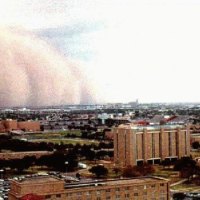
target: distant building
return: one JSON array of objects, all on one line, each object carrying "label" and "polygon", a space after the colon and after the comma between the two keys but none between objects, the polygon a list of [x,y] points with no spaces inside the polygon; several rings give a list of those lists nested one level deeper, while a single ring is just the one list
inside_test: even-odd
[{"label": "distant building", "polygon": [[17,130],[18,128],[17,124],[17,120],[7,119],[9,120],[3,120],[2,123],[5,128],[6,131]]},{"label": "distant building", "polygon": [[2,121],[0,121],[0,132],[2,132],[2,133],[6,131],[6,129]]},{"label": "distant building", "polygon": [[174,125],[152,126],[140,126],[128,124],[129,125],[121,125],[117,128],[113,128],[114,140],[114,159],[115,163],[117,163],[122,166],[135,165],[141,164],[141,163],[145,162],[153,164],[157,164],[161,161],[165,159],[175,160],[184,156],[190,156],[190,131],[189,126],[179,125]]},{"label": "distant building", "polygon": [[40,131],[40,122],[36,121],[22,121],[17,123],[18,127],[18,129],[26,131]]},{"label": "distant building", "polygon": [[40,131],[40,122],[38,121],[22,121],[18,122],[17,120],[7,119],[8,120],[4,120],[0,121],[0,132],[6,132],[18,130],[31,131]]},{"label": "distant building", "polygon": [[139,104],[139,102],[137,98],[136,101],[131,102],[127,103],[132,107],[137,107]]},{"label": "distant building", "polygon": [[73,200],[130,200],[141,199],[146,200],[150,199],[169,200],[169,182],[164,179],[151,177],[130,179],[123,179],[103,181],[98,181],[78,183],[65,183],[61,180],[53,177],[36,177],[28,179],[16,180],[11,181],[11,188],[9,192],[9,200],[18,200],[25,196],[29,194],[40,196],[41,198],[51,200],[55,199],[64,200],[68,199]]}]

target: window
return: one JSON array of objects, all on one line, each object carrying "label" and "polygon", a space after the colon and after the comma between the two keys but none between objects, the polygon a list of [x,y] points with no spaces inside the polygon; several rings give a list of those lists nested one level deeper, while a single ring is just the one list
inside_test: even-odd
[{"label": "window", "polygon": [[116,199],[115,197],[116,200],[120,200],[120,195],[116,195]]},{"label": "window", "polygon": [[160,186],[165,186],[165,184],[163,183],[161,183]]},{"label": "window", "polygon": [[134,196],[138,196],[138,193],[134,193]]},{"label": "window", "polygon": [[126,199],[128,197],[130,197],[130,194],[125,194]]},{"label": "window", "polygon": [[108,196],[107,195],[106,200],[110,200],[111,198],[112,197]]},{"label": "window", "polygon": [[114,190],[119,191],[120,191],[120,188],[117,188]]},{"label": "window", "polygon": [[152,187],[150,188],[155,188],[157,186],[154,184],[150,186]]},{"label": "window", "polygon": [[106,189],[106,192],[110,192],[111,190],[110,189]]},{"label": "window", "polygon": [[129,190],[129,187],[125,187],[125,190]]},{"label": "window", "polygon": [[86,193],[87,196],[91,195],[91,193],[92,192],[88,191]]},{"label": "window", "polygon": [[67,197],[71,197],[72,195],[72,193],[70,193],[66,194]]},{"label": "window", "polygon": [[61,198],[61,194],[56,194],[56,198]]},{"label": "window", "polygon": [[100,189],[99,191],[98,189],[96,192],[96,195],[100,195],[101,193]]},{"label": "window", "polygon": [[51,198],[51,195],[47,195],[46,194],[45,199],[47,199]]},{"label": "window", "polygon": [[77,192],[76,198],[77,200],[81,200],[82,198],[82,192]]},{"label": "window", "polygon": [[101,197],[97,197],[97,200],[101,200]]}]

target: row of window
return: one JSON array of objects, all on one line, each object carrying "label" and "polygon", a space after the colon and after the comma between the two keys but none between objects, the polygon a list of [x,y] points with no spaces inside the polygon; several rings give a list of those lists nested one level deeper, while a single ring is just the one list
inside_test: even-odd
[{"label": "row of window", "polygon": [[[82,197],[82,192],[77,192],[79,193],[69,193],[65,195],[68,197],[70,197],[74,195],[75,194],[77,198],[77,199],[81,199]],[[116,200],[121,198],[119,197],[123,197],[124,198],[125,196],[125,199],[129,199],[130,196],[131,195],[126,193],[123,195],[116,194],[115,198]],[[166,193],[165,189],[164,191],[163,189],[160,193],[162,198],[163,196],[163,199]],[[100,193],[101,195],[100,191],[97,191],[97,200],[101,200]],[[134,198],[135,197],[139,196],[139,193],[135,192],[136,193],[133,193]],[[56,194],[56,196],[55,194],[56,198],[59,198],[57,199],[61,198],[61,194]],[[50,199],[51,197],[51,195],[47,195],[46,194],[45,199]],[[111,198],[110,196],[106,196],[106,200],[110,200]],[[144,193],[143,191],[143,195],[146,196],[147,194],[146,190]],[[86,196],[87,194],[91,194],[91,192],[87,193],[89,192],[86,192]],[[87,200],[90,200],[91,198],[92,197],[88,197]],[[152,192],[152,196],[154,195]]]}]

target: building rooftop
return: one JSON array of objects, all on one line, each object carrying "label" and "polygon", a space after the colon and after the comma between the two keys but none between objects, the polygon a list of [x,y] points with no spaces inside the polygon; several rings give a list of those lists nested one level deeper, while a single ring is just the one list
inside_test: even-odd
[{"label": "building rooftop", "polygon": [[147,126],[132,124],[121,124],[123,125],[119,125],[118,128],[128,129],[137,130],[153,130],[168,129],[186,128],[186,125],[179,124],[175,124],[159,125],[145,125]]},{"label": "building rooftop", "polygon": [[35,177],[21,178],[17,180],[14,180],[14,182],[17,182],[19,184],[44,184],[48,182],[49,183],[53,183],[62,181],[62,180],[56,177],[50,176],[37,176]]},{"label": "building rooftop", "polygon": [[72,189],[83,187],[89,187],[106,186],[117,186],[126,184],[127,185],[142,184],[151,184],[155,183],[155,181],[163,181],[167,183],[169,181],[166,179],[155,177],[141,177],[139,178],[135,178],[123,179],[105,180],[95,180],[88,182],[74,183],[70,183],[65,185],[65,189]]},{"label": "building rooftop", "polygon": [[[119,179],[101,180],[81,179],[81,181],[79,182],[66,183],[65,185],[65,189],[79,188],[82,187],[107,186],[105,185],[110,186],[129,184],[131,185],[136,184],[148,184],[153,183],[156,181],[168,182],[168,180],[163,178],[157,177],[141,177],[137,178],[130,178],[122,179],[124,178]],[[27,184],[31,184],[29,185],[36,184],[43,184],[48,183],[63,182],[64,184],[64,181],[54,176],[38,176],[34,177],[22,178],[17,180],[13,180],[13,182],[15,182],[18,184],[23,184],[21,185]]]}]

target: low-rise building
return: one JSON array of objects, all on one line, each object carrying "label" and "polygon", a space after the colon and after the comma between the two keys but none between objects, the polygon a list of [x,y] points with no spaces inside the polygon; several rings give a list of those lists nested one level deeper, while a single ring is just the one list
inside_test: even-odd
[{"label": "low-rise building", "polygon": [[17,123],[18,129],[26,131],[34,131],[32,132],[36,131],[40,131],[40,123],[37,121],[21,121]]},{"label": "low-rise building", "polygon": [[0,132],[5,132],[18,130],[31,131],[40,131],[40,122],[38,121],[20,121],[9,119],[5,120],[0,121]]},{"label": "low-rise building", "polygon": [[169,184],[168,180],[154,177],[145,177],[141,178],[127,179],[92,181],[88,182],[88,181],[77,183],[66,183],[62,180],[52,177],[36,177],[28,179],[16,180],[11,181],[11,189],[9,192],[9,200],[16,200],[20,199],[24,196],[29,194],[38,195],[44,199],[51,200],[55,199],[64,200],[70,199],[71,200],[134,200],[138,199],[149,200],[169,200]]}]

